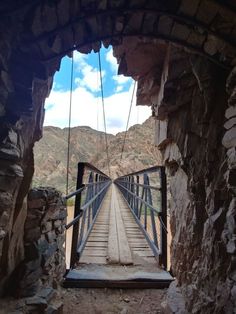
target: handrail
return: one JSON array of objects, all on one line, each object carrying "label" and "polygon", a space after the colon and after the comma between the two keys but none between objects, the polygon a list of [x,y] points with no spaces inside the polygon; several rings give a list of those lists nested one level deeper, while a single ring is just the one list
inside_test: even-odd
[{"label": "handrail", "polygon": [[[151,186],[142,184],[134,183],[130,182],[131,186],[132,185],[143,187],[147,187],[154,190],[162,190],[160,189],[162,188],[153,186],[149,185]],[[123,180],[119,180],[119,182],[125,182],[123,183],[127,182],[125,180],[121,181]]]},{"label": "handrail", "polygon": [[75,196],[80,193],[84,190],[86,186],[84,184],[84,186],[77,190],[71,193],[66,196],[65,197],[66,201],[67,200],[73,197],[74,196]]},{"label": "handrail", "polygon": [[[70,268],[74,267],[76,262],[79,258],[82,252],[87,239],[94,224],[100,208],[103,199],[111,183],[111,179],[104,173],[92,165],[88,163],[80,162],[78,165],[78,169],[76,190],[65,197],[67,199],[75,196],[74,214],[74,218],[66,226],[66,230],[73,226],[72,237],[71,249]],[[86,172],[88,175],[84,176]],[[88,182],[83,182],[86,180]]]},{"label": "handrail", "polygon": [[[79,215],[76,216],[71,222],[67,224],[65,228],[68,229],[76,223],[83,213],[96,199],[102,192],[104,192],[105,188],[106,190],[107,188],[110,184],[110,182],[108,182],[107,185],[104,186],[94,197],[81,207]],[[85,189],[83,188],[81,189],[79,190],[82,191]]]},{"label": "handrail", "polygon": [[[166,270],[167,266],[167,232],[168,234],[167,225],[167,194],[165,168],[162,166],[156,166],[145,169],[122,176],[116,179],[114,182],[122,193],[135,219],[143,232],[143,233],[150,245],[154,253],[159,258],[159,262]],[[151,178],[158,186],[150,184]]]},{"label": "handrail", "polygon": [[[115,183],[118,185],[120,185],[121,188],[125,189],[128,193],[136,198],[136,200],[140,200],[141,202],[142,203],[146,205],[150,209],[157,214],[157,216],[164,229],[165,232],[168,233],[168,231],[162,220],[160,214],[162,213],[156,208],[155,208],[149,203],[144,200],[140,197],[138,196],[134,193],[133,193],[123,186],[118,182]],[[146,187],[149,185],[143,185]],[[140,186],[142,186],[141,184]]]},{"label": "handrail", "polygon": [[135,175],[142,174],[149,172],[149,173],[158,171],[161,168],[165,168],[162,166],[153,166],[151,167],[142,169],[135,172],[129,173],[119,177],[119,179],[122,178],[129,176]]}]

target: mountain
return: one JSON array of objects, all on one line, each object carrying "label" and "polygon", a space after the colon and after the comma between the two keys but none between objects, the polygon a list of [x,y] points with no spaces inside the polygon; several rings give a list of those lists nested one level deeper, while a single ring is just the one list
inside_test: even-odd
[{"label": "mountain", "polygon": [[[121,157],[121,152],[124,140],[125,132],[118,133],[117,135],[107,134],[108,148],[109,153],[111,176],[112,178],[135,171],[156,165],[160,165],[161,161],[160,153],[157,148],[153,145],[154,127],[154,120],[150,118],[141,125],[137,124],[129,128],[126,135],[126,140],[122,158]],[[34,150],[35,160],[35,172],[33,182],[33,186],[51,186],[55,187],[65,193],[67,168],[68,132],[68,128],[61,129],[57,127],[48,126],[44,128],[43,137],[39,142],[35,144]],[[102,171],[108,174],[107,159],[105,141],[105,133],[97,131],[87,126],[71,127],[70,153],[69,164],[70,162],[69,173],[69,188],[71,191],[75,189],[77,172],[77,164],[79,161],[84,162],[88,162],[92,164]]]}]

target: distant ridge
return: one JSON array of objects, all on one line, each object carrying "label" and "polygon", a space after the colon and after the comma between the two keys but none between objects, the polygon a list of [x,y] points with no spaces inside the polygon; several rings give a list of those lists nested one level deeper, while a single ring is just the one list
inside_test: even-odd
[{"label": "distant ridge", "polygon": [[[157,148],[153,146],[154,126],[154,121],[151,117],[141,125],[137,124],[129,128],[126,139],[126,143],[121,163],[120,156],[125,132],[121,132],[116,135],[108,134],[109,149],[111,173],[113,178],[128,173],[159,164],[161,161],[160,153]],[[45,126],[43,137],[39,142],[35,144],[34,150],[35,158],[35,172],[33,182],[33,186],[52,186],[65,193],[67,146],[68,128],[61,129],[57,127],[49,126]],[[77,163],[80,161],[91,163],[107,174],[107,167],[105,147],[104,133],[93,129],[87,126],[80,126],[71,128],[70,162],[69,181],[70,190],[74,190],[76,182],[77,168]]]}]

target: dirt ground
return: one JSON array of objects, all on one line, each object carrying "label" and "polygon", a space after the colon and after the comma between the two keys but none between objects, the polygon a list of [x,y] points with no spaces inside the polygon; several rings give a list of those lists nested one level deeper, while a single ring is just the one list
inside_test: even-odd
[{"label": "dirt ground", "polygon": [[[68,289],[60,288],[60,294],[62,294],[62,300],[59,297],[58,301],[62,301],[64,303],[63,312],[65,314],[156,314],[161,313],[161,304],[164,300],[166,289],[142,289],[138,290],[134,289],[77,289]],[[0,299],[0,314],[11,314],[22,313],[20,309],[23,302],[20,298],[19,300],[12,298],[8,298],[4,299]]]},{"label": "dirt ground", "polygon": [[164,299],[166,291],[165,289],[161,290],[157,289],[144,289],[140,290],[132,289],[76,289],[64,289],[62,290],[64,306],[64,313],[67,314],[116,314],[154,314],[161,313],[161,303]]}]

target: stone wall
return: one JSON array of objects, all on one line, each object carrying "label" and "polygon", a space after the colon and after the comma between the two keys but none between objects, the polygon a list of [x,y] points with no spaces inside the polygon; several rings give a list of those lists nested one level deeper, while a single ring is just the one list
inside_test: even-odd
[{"label": "stone wall", "polygon": [[[199,1],[180,0],[166,1],[112,1],[81,1],[67,0],[35,2],[13,0],[0,3],[0,141],[0,291],[9,276],[25,257],[24,228],[27,212],[26,196],[30,187],[33,171],[33,145],[42,135],[43,110],[44,101],[51,89],[53,74],[59,69],[61,58],[75,48],[82,52],[98,51],[102,41],[105,46],[121,44],[124,36],[138,36],[143,45],[148,39],[147,52],[152,50],[150,43],[157,44],[165,50],[165,41],[173,43],[169,63],[168,79],[164,87],[164,99],[156,114],[158,129],[162,132],[159,143],[163,151],[165,160],[172,176],[172,185],[173,203],[172,207],[173,255],[173,268],[186,299],[188,308],[195,305],[196,311],[200,311],[201,304],[210,311],[215,307],[218,311],[226,305],[231,306],[230,293],[234,296],[233,281],[235,277],[234,271],[235,219],[235,203],[232,198],[235,193],[235,89],[235,70],[229,77],[227,87],[230,107],[226,110],[227,103],[225,91],[226,81],[226,74],[235,64],[235,11],[228,2],[199,0]],[[159,58],[155,48],[152,56],[154,81],[147,73],[148,85],[154,88],[154,95],[151,90],[142,98],[142,84],[145,84],[145,72],[139,88],[140,103],[155,105],[155,96],[162,81],[162,63],[155,67],[155,61]],[[121,49],[122,54],[118,59],[122,71],[128,69],[125,58],[126,51]],[[188,58],[192,53],[203,56],[201,58]],[[227,71],[220,71],[222,65]],[[140,73],[135,73],[137,80]],[[226,111],[226,122],[224,117]]]},{"label": "stone wall", "polygon": [[[166,126],[159,139],[158,145],[162,150],[164,161],[171,175],[170,188],[172,197],[170,210],[171,222],[171,230],[173,238],[171,250],[172,258],[171,257],[172,269],[185,300],[187,310],[191,313],[232,313],[236,306],[235,301],[235,219],[236,215],[235,200],[235,138],[236,134],[234,130],[235,120],[235,82],[234,70],[227,81],[227,90],[230,95],[228,102],[230,106],[227,110],[227,102],[226,85],[227,71],[221,69],[199,57],[187,57],[183,60],[175,60],[169,63],[168,79],[165,84],[164,97],[155,112],[158,125],[165,122]],[[179,74],[176,68],[176,62],[178,62]],[[169,291],[173,295],[173,287]],[[225,134],[224,126],[227,130]]]},{"label": "stone wall", "polygon": [[[20,289],[19,293],[28,295],[29,293],[33,294],[35,290],[42,285],[56,286],[62,279],[62,277],[65,273],[65,227],[67,214],[64,200],[59,192],[52,188],[35,188],[28,193],[28,208],[25,226],[25,234],[24,238],[25,250],[25,257],[24,264],[25,272],[24,276],[20,281]],[[35,273],[34,280],[32,280],[33,271]],[[30,274],[30,283],[28,280],[28,274]]]},{"label": "stone wall", "polygon": [[[26,311],[31,311],[42,308],[45,310],[53,304],[57,295],[56,290],[61,282],[66,270],[65,261],[65,226],[67,213],[63,198],[59,192],[52,188],[37,188],[30,190],[28,195],[27,210],[27,214],[24,229],[24,261],[23,259],[12,274],[5,287],[8,294],[13,294],[19,298],[33,297],[21,300],[22,307],[26,306]],[[56,305],[61,307],[60,302]]]},{"label": "stone wall", "polygon": [[[171,228],[173,239],[171,247],[172,261],[172,270],[177,279],[177,288],[171,286],[169,300],[174,300],[173,292],[175,291],[178,299],[181,292],[184,298],[181,307],[185,301],[186,309],[191,313],[232,313],[236,306],[234,302],[235,288],[235,189],[235,131],[236,70],[230,71],[202,57],[189,54],[171,45],[166,53],[163,64],[162,72],[154,71],[149,75],[138,78],[140,95],[138,101],[143,98],[153,109],[153,115],[156,120],[156,145],[162,150],[163,160],[170,174],[171,206],[170,210]],[[132,51],[132,66],[141,64],[140,56],[135,57],[133,43],[126,42],[125,47],[115,49],[115,54]],[[130,72],[129,57],[124,57],[120,68],[125,75]],[[152,66],[160,68],[159,58]],[[141,44],[136,43],[139,50]]]}]

